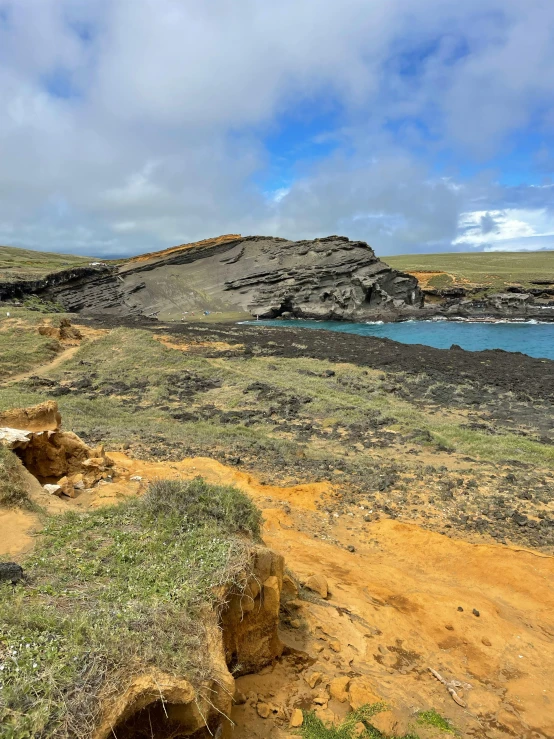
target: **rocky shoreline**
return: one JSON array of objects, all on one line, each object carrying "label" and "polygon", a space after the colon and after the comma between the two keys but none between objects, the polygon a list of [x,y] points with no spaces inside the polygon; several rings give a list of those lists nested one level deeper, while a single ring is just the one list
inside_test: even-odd
[{"label": "rocky shoreline", "polygon": [[115,263],[98,263],[57,272],[41,279],[0,282],[0,301],[17,302],[32,296],[62,305],[67,311],[88,314],[153,317],[163,320],[180,321],[211,314],[224,321],[241,318],[325,320],[360,322],[444,319],[475,321],[529,321],[554,322],[554,288],[547,282],[529,287],[507,286],[504,292],[487,293],[473,288],[459,287],[438,290],[421,286],[414,274],[397,271],[379,259],[367,243],[337,236],[295,242],[276,237],[228,235],[136,257]]}]

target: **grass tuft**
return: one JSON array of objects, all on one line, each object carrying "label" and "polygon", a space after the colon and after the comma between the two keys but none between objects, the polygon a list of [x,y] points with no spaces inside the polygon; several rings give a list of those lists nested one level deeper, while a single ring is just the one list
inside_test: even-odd
[{"label": "grass tuft", "polygon": [[418,712],[417,723],[421,725],[431,726],[448,733],[455,733],[455,729],[449,721],[443,717],[434,709],[429,710],[420,712]]},{"label": "grass tuft", "polygon": [[89,739],[101,716],[101,700],[119,691],[134,676],[152,667],[196,682],[212,677],[202,613],[206,607],[216,608],[227,591],[242,588],[251,565],[250,543],[236,532],[259,533],[259,518],[249,500],[237,490],[209,485],[198,479],[191,482],[155,482],[142,499],[129,500],[111,508],[94,510],[82,515],[71,513],[48,520],[34,553],[24,564],[28,579],[26,586],[0,586],[0,738],[5,739]]},{"label": "grass tuft", "polygon": [[[305,713],[304,722],[300,730],[300,735],[305,739],[387,739],[383,733],[370,724],[370,720],[378,713],[387,709],[386,703],[377,703],[373,704],[367,704],[349,713],[342,723],[337,726],[327,726],[312,712]],[[417,735],[410,733],[400,739],[418,739]],[[363,733],[358,733],[359,723],[365,727]]]},{"label": "grass tuft", "polygon": [[211,519],[229,533],[247,533],[256,539],[260,539],[261,513],[243,493],[231,486],[217,486],[217,494],[214,496],[214,486],[207,483],[200,476],[186,484],[178,480],[160,480],[152,482],[147,492],[141,501],[143,508],[152,516],[176,517],[193,525]]}]

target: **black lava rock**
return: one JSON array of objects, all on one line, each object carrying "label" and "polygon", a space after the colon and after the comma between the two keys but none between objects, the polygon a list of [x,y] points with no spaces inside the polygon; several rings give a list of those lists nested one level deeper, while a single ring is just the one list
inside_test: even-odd
[{"label": "black lava rock", "polygon": [[0,563],[0,582],[5,581],[15,584],[23,579],[23,570],[21,566],[13,562],[6,562],[4,563]]}]

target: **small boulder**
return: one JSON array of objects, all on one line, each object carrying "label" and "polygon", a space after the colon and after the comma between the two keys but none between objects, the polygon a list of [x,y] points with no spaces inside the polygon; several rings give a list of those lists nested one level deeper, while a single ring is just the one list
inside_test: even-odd
[{"label": "small boulder", "polygon": [[314,592],[318,594],[322,598],[326,599],[328,597],[329,591],[327,578],[321,574],[313,574],[306,580],[304,584],[305,588]]},{"label": "small boulder", "polygon": [[337,700],[342,703],[346,702],[348,698],[347,689],[351,679],[347,676],[342,676],[333,679],[330,683],[329,688],[331,697]]},{"label": "small boulder", "polygon": [[75,498],[75,490],[74,486],[68,477],[65,476],[58,480],[58,484],[63,494],[71,498]]},{"label": "small boulder", "polygon": [[3,563],[0,563],[0,582],[10,582],[14,584],[22,580],[24,575],[22,567],[16,563],[12,562],[7,562]]},{"label": "small boulder", "polygon": [[266,579],[263,585],[263,599],[264,609],[272,613],[278,613],[280,605],[280,588],[278,578],[273,575]]},{"label": "small boulder", "polygon": [[297,728],[302,726],[304,717],[303,718],[303,713],[301,709],[295,708],[292,712],[290,720],[290,728]]},{"label": "small boulder", "polygon": [[43,487],[46,492],[51,495],[60,495],[62,494],[62,490],[60,485],[56,484],[45,484]]},{"label": "small boulder", "polygon": [[283,595],[288,596],[286,597],[296,598],[298,594],[298,588],[296,584],[292,578],[288,575],[284,575],[283,579],[282,590]]},{"label": "small boulder", "polygon": [[309,687],[313,689],[322,679],[322,672],[313,672],[304,678]]},{"label": "small boulder", "polygon": [[261,718],[266,719],[268,718],[271,712],[270,706],[267,703],[263,702],[259,702],[256,707],[256,710],[258,714]]},{"label": "small boulder", "polygon": [[351,708],[355,710],[366,704],[371,704],[379,702],[381,699],[374,692],[373,686],[369,678],[365,676],[360,676],[351,680],[348,691],[348,698]]}]

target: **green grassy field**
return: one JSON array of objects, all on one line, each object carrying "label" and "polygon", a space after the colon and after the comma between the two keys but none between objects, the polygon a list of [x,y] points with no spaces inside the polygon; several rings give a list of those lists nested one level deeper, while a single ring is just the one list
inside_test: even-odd
[{"label": "green grassy field", "polygon": [[95,259],[90,257],[36,251],[4,246],[0,246],[0,281],[9,281],[39,279],[51,273],[79,266],[85,266]]},{"label": "green grassy field", "polygon": [[[529,287],[535,280],[550,280],[554,285],[554,251],[515,253],[502,252],[417,254],[385,257],[385,261],[393,268],[409,272],[436,272],[437,274],[429,276],[427,283],[428,287],[447,287],[451,285],[480,286],[491,289],[501,289],[504,285],[517,284]],[[427,282],[423,278],[422,283]]]}]

